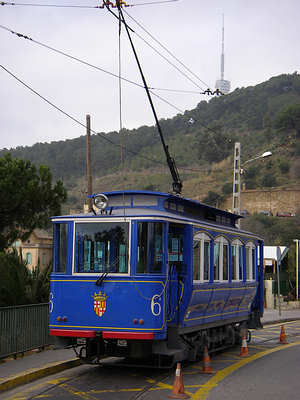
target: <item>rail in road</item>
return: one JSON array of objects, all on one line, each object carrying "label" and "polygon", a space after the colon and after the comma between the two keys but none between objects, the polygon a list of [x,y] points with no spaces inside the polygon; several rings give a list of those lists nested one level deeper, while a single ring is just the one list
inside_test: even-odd
[{"label": "rail in road", "polygon": [[[166,372],[155,369],[127,368],[119,366],[111,365],[94,366],[84,365],[41,380],[0,395],[0,400],[26,400],[33,399],[60,400],[64,399],[73,400],[158,400],[166,399],[173,389],[174,375],[174,370]],[[284,323],[285,333],[288,344],[283,344],[279,342],[282,323],[267,326],[263,329],[251,331],[252,340],[248,345],[249,357],[240,357],[240,348],[236,347],[224,352],[217,353],[211,358],[210,363],[214,371],[213,375],[205,375],[201,373],[203,362],[187,363],[182,365],[185,392],[189,395],[191,400],[203,400],[208,399],[210,392],[214,388],[228,376],[245,365],[267,355],[293,346],[300,345],[300,321]]]}]

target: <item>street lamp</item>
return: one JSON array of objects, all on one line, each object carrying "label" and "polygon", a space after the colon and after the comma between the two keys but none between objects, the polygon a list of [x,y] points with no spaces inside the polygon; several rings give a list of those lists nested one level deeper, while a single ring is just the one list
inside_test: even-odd
[{"label": "street lamp", "polygon": [[[267,151],[248,160],[241,164],[241,144],[238,142],[236,142],[234,152],[234,161],[233,184],[233,190],[232,209],[232,213],[240,215],[241,209],[241,175],[243,171],[242,168],[244,165],[256,160],[259,159],[268,157],[272,155],[272,151]],[[238,219],[237,224],[240,228],[240,222]]]},{"label": "street lamp", "polygon": [[298,278],[299,262],[299,239],[295,239],[293,240],[296,244],[296,299],[298,302]]}]

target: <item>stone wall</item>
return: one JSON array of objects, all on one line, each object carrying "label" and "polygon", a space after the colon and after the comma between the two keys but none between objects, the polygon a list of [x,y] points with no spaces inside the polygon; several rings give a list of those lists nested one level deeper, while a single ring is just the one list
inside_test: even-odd
[{"label": "stone wall", "polygon": [[[288,213],[295,214],[298,209],[299,212],[300,206],[300,189],[291,188],[268,188],[270,189],[250,190],[243,190],[241,193],[241,211],[246,210],[251,214],[255,212],[271,212],[274,216],[278,213]],[[228,210],[232,210],[232,196],[224,202],[220,208]]]}]

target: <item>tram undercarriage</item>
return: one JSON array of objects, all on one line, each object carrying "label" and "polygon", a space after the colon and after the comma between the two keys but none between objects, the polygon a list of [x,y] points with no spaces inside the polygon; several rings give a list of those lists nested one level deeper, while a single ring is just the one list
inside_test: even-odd
[{"label": "tram undercarriage", "polygon": [[159,341],[145,340],[104,339],[100,336],[95,338],[79,339],[72,344],[77,355],[83,363],[93,364],[98,363],[105,357],[116,357],[120,358],[119,364],[125,365],[154,366],[160,368],[170,368],[177,362],[185,360],[191,361],[195,361],[202,358],[205,345],[210,353],[216,352],[240,344],[243,335],[246,335],[247,341],[250,341],[251,335],[247,327],[247,321],[242,321],[218,326],[206,326],[200,330],[187,332],[180,332],[176,326],[168,328],[168,339]]}]

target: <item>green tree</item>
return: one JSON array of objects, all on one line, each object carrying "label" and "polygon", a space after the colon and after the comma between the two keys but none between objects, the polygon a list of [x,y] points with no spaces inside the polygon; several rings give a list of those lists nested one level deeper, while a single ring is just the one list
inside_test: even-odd
[{"label": "green tree", "polygon": [[294,105],[293,105],[283,109],[278,115],[275,121],[275,125],[277,128],[288,129],[294,129],[296,132],[297,137],[300,138],[300,104],[296,104]]},{"label": "green tree", "polygon": [[29,288],[28,280],[29,278],[29,272],[27,268],[26,263],[20,259],[16,251],[7,254],[3,252],[0,255],[0,277],[1,275],[0,284],[0,307],[7,306],[28,304],[29,302],[28,296]]},{"label": "green tree", "polygon": [[264,187],[273,187],[277,185],[277,180],[275,176],[271,173],[266,173],[263,177],[261,182]]},{"label": "green tree", "polygon": [[22,260],[15,250],[6,254],[5,252],[0,253],[0,274],[1,278],[0,283],[0,307],[29,304],[44,303],[49,301],[49,287],[51,268],[51,264],[48,265],[46,269],[40,269],[39,265],[29,271],[25,261]]},{"label": "green tree", "polygon": [[24,241],[35,228],[44,228],[49,226],[49,221],[51,216],[60,214],[61,204],[67,199],[66,190],[60,180],[53,187],[52,182],[52,175],[48,167],[40,165],[38,169],[29,161],[21,159],[13,159],[9,153],[0,159],[0,251],[8,247],[12,242],[18,238]]}]

